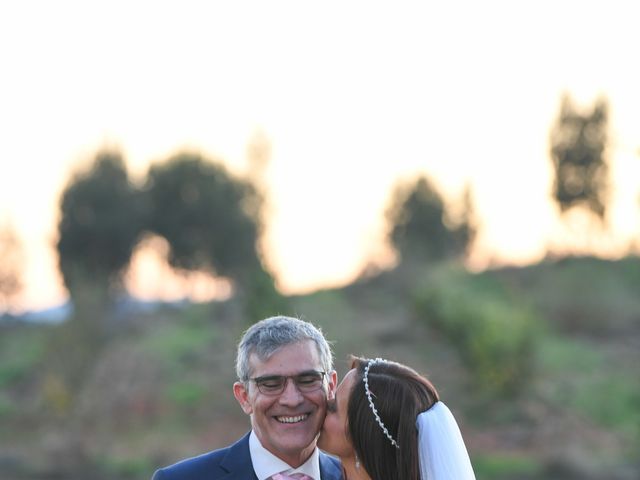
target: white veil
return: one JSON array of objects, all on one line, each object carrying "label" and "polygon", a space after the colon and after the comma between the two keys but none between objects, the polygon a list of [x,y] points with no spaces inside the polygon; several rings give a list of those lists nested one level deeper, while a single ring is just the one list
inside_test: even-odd
[{"label": "white veil", "polygon": [[453,415],[445,404],[438,401],[428,410],[418,415],[416,423],[418,431],[418,444],[421,478],[423,480],[476,480],[471,464],[460,430]]}]

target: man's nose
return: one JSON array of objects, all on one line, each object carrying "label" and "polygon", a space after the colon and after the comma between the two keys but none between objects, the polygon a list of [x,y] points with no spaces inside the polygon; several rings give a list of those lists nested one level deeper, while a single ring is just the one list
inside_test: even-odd
[{"label": "man's nose", "polygon": [[292,378],[287,378],[284,389],[280,396],[279,400],[281,404],[290,405],[298,405],[305,399],[295,383]]}]

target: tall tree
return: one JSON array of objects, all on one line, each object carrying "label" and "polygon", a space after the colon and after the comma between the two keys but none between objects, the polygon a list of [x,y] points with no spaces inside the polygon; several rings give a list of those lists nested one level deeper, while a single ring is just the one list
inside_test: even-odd
[{"label": "tall tree", "polygon": [[475,235],[475,228],[473,224],[469,189],[465,194],[463,210],[457,220],[451,220],[447,214],[444,202],[440,194],[426,177],[419,177],[415,182],[408,184],[400,184],[394,190],[387,216],[390,227],[390,240],[403,259],[409,258],[429,261],[459,257],[467,251]]},{"label": "tall tree", "polygon": [[247,320],[252,322],[267,315],[287,309],[286,301],[276,290],[273,277],[263,266],[258,251],[258,241],[261,229],[261,216],[262,198],[251,182],[233,176],[221,165],[213,162],[197,154],[181,153],[160,164],[152,165],[148,173],[144,197],[146,225],[147,229],[162,236],[168,241],[170,248],[168,259],[171,266],[179,270],[202,270],[214,275],[224,276],[233,279],[239,300]]},{"label": "tall tree", "polygon": [[593,213],[599,220],[604,220],[607,206],[608,180],[608,167],[605,155],[607,139],[608,104],[605,99],[598,99],[590,112],[583,113],[578,110],[569,96],[565,95],[562,100],[560,113],[556,123],[551,132],[551,157],[554,173],[553,196],[563,214],[574,207],[582,207]]},{"label": "tall tree", "polygon": [[101,151],[96,155],[93,163],[88,171],[76,173],[63,193],[60,206],[60,219],[58,227],[59,238],[57,244],[60,267],[65,284],[73,298],[79,292],[86,289],[88,283],[104,294],[113,294],[121,285],[121,275],[128,265],[140,231],[140,224],[136,199],[136,192],[130,183],[125,165],[120,153],[112,151]]},{"label": "tall tree", "polygon": [[471,247],[476,237],[478,226],[478,220],[473,200],[473,194],[471,186],[467,184],[464,189],[461,200],[461,205],[457,216],[452,220],[446,222],[450,229],[453,233],[458,250],[462,254],[468,254]]},{"label": "tall tree", "polygon": [[198,154],[180,153],[163,163],[152,165],[148,173],[145,191],[145,206],[146,228],[164,237],[170,245],[169,262],[175,268],[186,270],[205,270],[217,275],[236,278],[260,265],[256,248],[260,227],[260,198],[250,183],[234,177],[221,165],[208,160]]}]

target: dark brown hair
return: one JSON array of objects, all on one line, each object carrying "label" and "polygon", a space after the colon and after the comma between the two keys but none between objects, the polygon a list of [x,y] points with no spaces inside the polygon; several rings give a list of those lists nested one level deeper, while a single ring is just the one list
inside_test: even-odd
[{"label": "dark brown hair", "polygon": [[352,356],[352,367],[357,370],[356,380],[351,391],[347,409],[349,434],[355,450],[364,468],[373,480],[420,480],[416,419],[419,414],[429,409],[439,398],[437,391],[430,381],[409,367],[395,362],[386,361],[372,364],[369,369],[368,382],[374,404],[383,423],[400,448],[396,448],[386,436],[378,423],[370,407],[363,380],[365,367],[370,360]]}]

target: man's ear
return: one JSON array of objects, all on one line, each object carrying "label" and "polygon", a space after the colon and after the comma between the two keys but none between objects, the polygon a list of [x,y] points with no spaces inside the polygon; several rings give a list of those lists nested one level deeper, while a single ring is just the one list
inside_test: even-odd
[{"label": "man's ear", "polygon": [[327,399],[332,401],[335,397],[335,393],[337,388],[338,379],[337,378],[337,372],[334,370],[328,373],[328,384]]},{"label": "man's ear", "polygon": [[249,400],[249,394],[246,387],[244,383],[238,381],[234,383],[233,388],[233,392],[234,396],[240,405],[242,409],[247,415],[252,415],[253,411],[251,403]]}]

